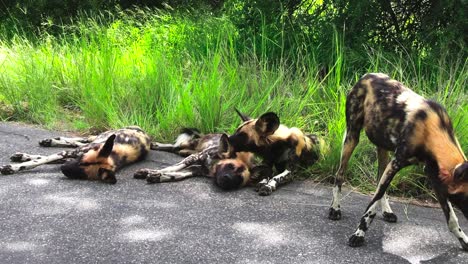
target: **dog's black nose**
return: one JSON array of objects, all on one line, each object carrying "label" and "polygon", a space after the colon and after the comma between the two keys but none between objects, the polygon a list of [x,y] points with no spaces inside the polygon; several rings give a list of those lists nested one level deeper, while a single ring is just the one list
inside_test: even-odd
[{"label": "dog's black nose", "polygon": [[76,179],[87,179],[87,176],[84,170],[79,166],[79,162],[75,160],[73,160],[67,162],[61,166],[61,170],[64,175],[69,178]]}]

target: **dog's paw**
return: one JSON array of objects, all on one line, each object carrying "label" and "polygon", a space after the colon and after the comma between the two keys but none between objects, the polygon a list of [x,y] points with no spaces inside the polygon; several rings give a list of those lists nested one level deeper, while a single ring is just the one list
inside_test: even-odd
[{"label": "dog's paw", "polygon": [[268,196],[272,194],[274,190],[271,186],[265,185],[263,185],[259,188],[258,193],[261,196]]},{"label": "dog's paw", "polygon": [[133,177],[136,179],[146,179],[148,174],[149,173],[147,169],[139,169],[141,170],[137,170],[134,174]]},{"label": "dog's paw", "polygon": [[39,145],[43,147],[51,147],[52,143],[52,139],[44,139],[39,141]]},{"label": "dog's paw", "polygon": [[383,216],[384,221],[391,223],[393,223],[397,222],[397,216],[393,213],[384,212],[382,216]]},{"label": "dog's paw", "polygon": [[162,174],[160,173],[150,173],[152,174],[148,174],[146,178],[147,183],[152,184],[156,183],[160,183],[161,182],[161,178]]},{"label": "dog's paw", "polygon": [[23,162],[32,160],[30,158],[26,158],[23,153],[16,153],[11,156],[10,155],[10,160],[13,162]]},{"label": "dog's paw", "polygon": [[342,210],[338,209],[330,208],[329,211],[328,218],[331,220],[340,220],[342,216],[341,211]]},{"label": "dog's paw", "polygon": [[349,238],[348,245],[352,247],[359,247],[363,245],[365,241],[364,236],[359,236],[354,234]]},{"label": "dog's paw", "polygon": [[3,175],[9,175],[14,173],[14,171],[11,165],[3,165],[5,166],[0,166],[0,173]]},{"label": "dog's paw", "polygon": [[466,242],[461,238],[459,240],[462,247],[464,251],[468,251],[468,243]]}]

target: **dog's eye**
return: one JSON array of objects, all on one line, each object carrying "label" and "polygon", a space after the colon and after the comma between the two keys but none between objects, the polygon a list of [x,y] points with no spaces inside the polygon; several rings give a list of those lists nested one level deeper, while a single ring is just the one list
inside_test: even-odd
[{"label": "dog's eye", "polygon": [[244,167],[237,167],[235,170],[236,173],[242,173],[244,171]]},{"label": "dog's eye", "polygon": [[231,163],[225,165],[226,167],[226,169],[233,170],[235,169],[233,164],[229,164]]}]

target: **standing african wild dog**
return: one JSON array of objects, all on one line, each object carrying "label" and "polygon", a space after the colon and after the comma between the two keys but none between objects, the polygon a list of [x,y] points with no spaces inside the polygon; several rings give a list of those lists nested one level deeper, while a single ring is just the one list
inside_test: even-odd
[{"label": "standing african wild dog", "polygon": [[[464,250],[468,250],[468,238],[459,226],[457,218],[452,207],[452,203],[461,210],[464,216],[468,219],[468,163],[454,135],[452,124],[444,108],[437,103],[426,99],[415,93],[396,80],[392,80],[387,75],[379,73],[365,74],[351,90],[347,97],[346,106],[346,117],[347,127],[343,145],[340,166],[336,175],[336,181],[333,193],[333,199],[329,214],[329,219],[338,220],[341,216],[340,205],[341,191],[344,175],[350,156],[358,143],[361,129],[364,128],[367,135],[371,142],[377,146],[380,181],[375,194],[361,219],[359,226],[349,240],[349,245],[354,247],[364,245],[364,236],[376,214],[376,207],[380,202],[385,220],[393,222],[397,220],[390,208],[385,193],[392,179],[399,170],[411,164],[421,163],[425,164],[425,173],[432,183],[434,191],[443,210],[450,230],[459,240]],[[388,163],[388,151],[394,151],[394,158]]]},{"label": "standing african wild dog", "polygon": [[65,176],[73,179],[98,180],[112,184],[116,183],[115,172],[125,165],[139,161],[145,158],[150,148],[150,139],[148,135],[138,127],[132,126],[123,129],[108,131],[96,136],[92,136],[85,138],[67,138],[61,137],[50,139],[46,139],[39,142],[40,145],[46,147],[76,147],[76,149],[68,151],[64,151],[48,156],[32,155],[21,153],[17,153],[11,157],[12,161],[23,163],[2,166],[0,169],[1,174],[11,174],[19,171],[31,169],[43,164],[55,162],[66,162],[61,166],[61,170]]},{"label": "standing african wild dog", "polygon": [[272,176],[272,167],[274,166],[279,174],[267,179],[263,180],[258,184],[257,189],[260,195],[270,195],[276,188],[279,185],[290,181],[291,175],[289,170],[291,165],[296,165],[309,166],[313,164],[318,160],[319,154],[319,139],[314,135],[306,135],[299,129],[295,127],[289,128],[281,124],[278,116],[272,112],[265,113],[256,119],[252,119],[236,110],[243,122],[237,129],[235,133],[229,137],[228,141],[231,151],[248,151],[256,154],[263,158],[264,165],[270,169],[270,176]]},{"label": "standing african wild dog", "polygon": [[170,182],[182,180],[190,177],[201,176],[208,176],[213,178],[216,185],[223,189],[228,190],[239,188],[247,184],[251,178],[252,161],[253,153],[243,152],[231,153],[228,148],[227,139],[227,134],[214,134],[200,135],[198,130],[185,128],[177,138],[174,144],[153,143],[151,148],[155,150],[174,152],[187,158],[173,165],[159,170],[141,169],[134,174],[135,178],[146,179],[150,183]]}]

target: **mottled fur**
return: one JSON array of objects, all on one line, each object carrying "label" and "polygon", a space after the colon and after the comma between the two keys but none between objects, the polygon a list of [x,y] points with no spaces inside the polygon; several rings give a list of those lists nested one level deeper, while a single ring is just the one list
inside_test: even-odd
[{"label": "mottled fur", "polygon": [[[459,240],[464,249],[468,251],[468,239],[460,228],[451,204],[460,209],[466,218],[468,215],[468,164],[465,156],[454,134],[453,127],[445,109],[437,103],[424,98],[407,88],[401,83],[384,74],[379,73],[365,74],[357,83],[348,94],[346,104],[346,117],[347,127],[343,145],[340,166],[337,173],[332,206],[329,213],[329,219],[337,220],[341,218],[340,202],[341,192],[341,186],[344,180],[344,173],[351,155],[359,141],[360,133],[363,127],[370,141],[377,146],[379,162],[379,174],[381,178],[376,192],[373,198],[361,220],[358,228],[349,241],[350,246],[361,246],[364,242],[364,236],[376,213],[375,208],[380,203],[386,220],[392,222],[396,221],[396,217],[392,212],[388,204],[385,194],[386,190],[396,173],[403,168],[412,164],[421,163],[425,164],[425,173],[432,182],[434,190],[445,214],[450,230]],[[394,157],[388,162],[388,151],[395,152]]]},{"label": "mottled fur", "polygon": [[145,158],[150,148],[150,139],[148,135],[138,127],[128,127],[123,129],[108,131],[96,136],[92,136],[85,138],[68,138],[60,137],[51,139],[47,139],[40,141],[40,146],[51,147],[76,147],[76,149],[69,151],[64,151],[48,156],[30,155],[22,153],[18,153],[12,156],[12,161],[23,162],[19,164],[6,165],[1,168],[2,174],[10,174],[22,170],[31,169],[40,165],[57,161],[65,163],[60,167],[65,176],[75,179],[98,180],[109,183],[116,183],[115,171],[128,164],[136,162]]},{"label": "mottled fur", "polygon": [[270,112],[262,115],[256,119],[252,119],[236,110],[241,118],[243,122],[237,129],[234,134],[230,136],[228,142],[232,152],[243,151],[248,151],[256,154],[263,158],[264,165],[270,167],[270,171],[273,172],[272,167],[275,167],[279,174],[268,179],[259,183],[258,190],[260,195],[269,195],[275,190],[277,186],[290,180],[290,174],[288,168],[294,167],[294,165],[309,166],[313,164],[317,161],[319,153],[318,152],[319,141],[315,135],[307,135],[297,128],[289,128],[281,124],[279,118],[275,113]]},{"label": "mottled fur", "polygon": [[170,151],[176,153],[182,156],[187,156],[184,160],[171,166],[159,170],[141,169],[135,173],[135,178],[146,178],[149,183],[169,182],[176,181],[196,176],[207,176],[213,178],[216,185],[223,189],[227,190],[239,188],[246,185],[250,180],[253,154],[246,152],[231,153],[228,146],[226,134],[212,134],[202,135],[195,129],[184,129],[173,144],[153,143],[151,148],[155,150]]}]

